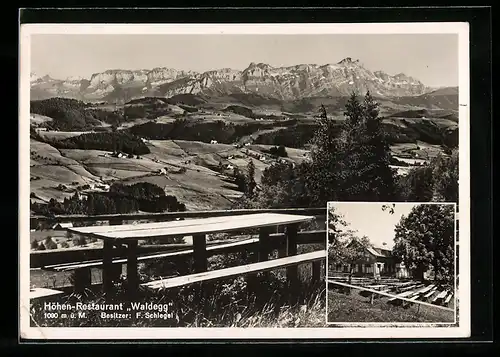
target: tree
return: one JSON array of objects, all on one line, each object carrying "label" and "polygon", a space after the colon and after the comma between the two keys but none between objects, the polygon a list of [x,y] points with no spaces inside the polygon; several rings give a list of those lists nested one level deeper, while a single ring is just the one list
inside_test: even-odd
[{"label": "tree", "polygon": [[321,105],[320,112],[317,122],[318,128],[311,141],[312,146],[311,151],[311,164],[305,163],[301,168],[302,172],[305,176],[307,187],[307,191],[310,195],[311,204],[317,206],[324,206],[329,201],[337,200],[337,174],[336,170],[337,160],[337,142],[336,138],[337,128],[335,123],[332,119],[328,117],[324,105]]},{"label": "tree", "polygon": [[433,168],[434,184],[433,201],[458,202],[458,181],[459,177],[458,172],[458,166],[459,162],[458,157],[458,149],[455,149],[450,156],[439,155],[432,163],[431,167]]},{"label": "tree", "polygon": [[87,242],[85,236],[79,236],[81,235],[74,237],[72,240],[74,246],[82,246],[87,244]]},{"label": "tree", "polygon": [[45,248],[50,250],[51,249],[57,249],[57,245],[53,240],[51,236],[47,236],[44,241]]},{"label": "tree", "polygon": [[400,199],[404,201],[423,202],[427,202],[431,201],[438,202],[454,202],[458,203],[458,150],[454,149],[450,156],[441,154],[431,160],[427,166],[412,168],[406,176],[401,176],[398,180],[398,187]]},{"label": "tree", "polygon": [[349,224],[346,222],[341,214],[337,213],[334,207],[331,204],[328,208],[328,260],[330,265],[345,264],[349,265],[349,283],[351,283],[353,272],[354,274],[355,264],[366,259],[366,250],[371,244],[366,236],[358,237],[356,231],[349,229]]},{"label": "tree", "polygon": [[252,159],[250,159],[247,168],[245,189],[245,194],[250,198],[254,196],[256,185],[255,178],[255,164],[254,164]]},{"label": "tree", "polygon": [[424,272],[431,268],[434,270],[436,279],[449,282],[453,280],[454,272],[454,236],[455,232],[454,217],[454,207],[451,205],[429,204],[421,204],[414,207],[407,217],[403,216],[395,228],[395,233],[393,254],[404,262],[415,278],[424,280]]},{"label": "tree", "polygon": [[37,250],[39,246],[38,241],[34,240],[33,241],[32,240],[30,244],[31,248],[31,249],[36,250]]},{"label": "tree", "polygon": [[398,180],[398,191],[400,199],[404,201],[415,202],[427,202],[432,201],[434,194],[434,179],[433,168],[429,166],[425,166],[411,169],[406,176],[401,176]]},{"label": "tree", "polygon": [[391,156],[388,142],[384,133],[379,115],[378,105],[368,92],[364,98],[364,103],[360,103],[355,93],[352,94],[346,106],[345,117],[346,117],[339,140],[338,151],[339,149],[337,166],[339,187],[338,194],[340,200],[353,201],[388,201],[393,199],[395,189],[393,172],[389,165]]}]

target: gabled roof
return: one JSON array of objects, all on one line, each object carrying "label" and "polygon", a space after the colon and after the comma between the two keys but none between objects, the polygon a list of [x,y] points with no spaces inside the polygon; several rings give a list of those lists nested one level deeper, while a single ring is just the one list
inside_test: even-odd
[{"label": "gabled roof", "polygon": [[383,255],[376,250],[376,249],[372,247],[368,247],[365,249],[367,249],[369,253],[375,256],[380,257],[385,257],[385,255]]},{"label": "gabled roof", "polygon": [[392,256],[392,251],[389,249],[378,247],[373,247],[374,250],[382,256],[383,256],[387,257]]},{"label": "gabled roof", "polygon": [[69,228],[73,227],[73,224],[70,222],[66,222],[68,223],[58,223],[53,225],[52,228],[53,229],[59,226],[59,227],[64,228]]}]

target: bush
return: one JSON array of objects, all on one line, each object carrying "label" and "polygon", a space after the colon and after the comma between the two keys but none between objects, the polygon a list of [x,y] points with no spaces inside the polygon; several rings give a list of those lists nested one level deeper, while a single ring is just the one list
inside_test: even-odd
[{"label": "bush", "polygon": [[65,241],[61,243],[61,248],[69,248],[69,244]]},{"label": "bush", "polygon": [[38,241],[34,240],[32,240],[30,245],[31,247],[31,249],[36,250],[40,247],[39,246]]},{"label": "bush", "polygon": [[87,244],[86,238],[83,236],[77,236],[79,237],[74,237],[72,240],[73,245],[76,246],[82,246],[86,244]]},{"label": "bush", "polygon": [[269,151],[270,154],[281,157],[288,157],[288,154],[286,150],[285,146],[281,145],[277,147],[272,147]]},{"label": "bush", "polygon": [[57,243],[54,242],[51,236],[47,236],[45,239],[44,244],[46,249],[57,249]]}]

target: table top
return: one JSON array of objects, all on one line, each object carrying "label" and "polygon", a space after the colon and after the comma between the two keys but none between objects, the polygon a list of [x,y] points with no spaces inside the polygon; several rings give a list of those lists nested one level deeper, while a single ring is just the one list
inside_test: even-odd
[{"label": "table top", "polygon": [[34,289],[30,289],[30,291],[29,295],[30,299],[34,299],[38,298],[51,296],[63,294],[63,292],[58,290],[51,289],[45,288],[32,288]]},{"label": "table top", "polygon": [[174,221],[138,224],[131,224],[123,225],[68,228],[71,232],[101,239],[122,240],[132,240],[160,238],[170,237],[233,231],[251,228],[258,228],[262,227],[284,225],[305,222],[315,218],[314,216],[272,213],[259,213],[242,215],[192,219],[188,219],[180,221]]}]

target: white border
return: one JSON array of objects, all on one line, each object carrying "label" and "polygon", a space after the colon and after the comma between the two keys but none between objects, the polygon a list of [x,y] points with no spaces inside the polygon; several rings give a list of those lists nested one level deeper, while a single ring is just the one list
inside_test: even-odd
[{"label": "white border", "polygon": [[[19,175],[20,179],[19,192],[19,236],[24,237],[29,235],[29,175],[23,174],[29,171],[29,146],[24,138],[29,138],[29,104],[30,82],[30,35],[37,34],[206,34],[359,34],[457,34],[459,38],[459,130],[459,173],[460,249],[459,253],[460,281],[460,327],[413,328],[409,327],[385,328],[331,328],[206,328],[39,328],[29,327],[29,302],[26,298],[29,291],[29,264],[20,264],[19,270],[20,292],[20,338],[33,339],[55,339],[68,340],[91,339],[163,339],[167,340],[184,339],[270,339],[291,338],[295,339],[396,338],[453,338],[470,336],[470,201],[469,129],[469,23],[447,23],[385,23],[345,24],[147,24],[30,24],[20,25],[20,86],[19,90],[20,104],[20,117],[27,120],[19,120]],[[29,261],[29,239],[19,239],[21,262]]]},{"label": "white border", "polygon": [[[441,326],[450,325],[448,328],[452,328],[451,326],[459,323],[460,317],[457,321],[457,297],[455,294],[453,298],[455,301],[454,318],[453,322],[380,322],[328,322],[328,296],[326,300],[326,321],[327,325],[336,327],[355,326],[366,328],[367,327],[398,327],[405,326],[403,327],[430,328],[437,328],[433,325]],[[394,204],[397,205],[410,205],[414,206],[423,205],[448,205],[453,206],[454,210],[454,257],[456,258],[457,241],[456,219],[457,215],[457,204],[453,202],[369,202],[338,201],[331,201],[327,203],[327,221],[328,223],[329,207],[330,205],[341,204],[345,206],[348,205],[373,205],[381,208],[383,204],[388,205]],[[326,294],[328,295],[328,255],[327,253],[326,262]],[[454,291],[457,292],[456,270],[457,272],[456,259],[455,258],[454,269]],[[328,248],[328,225],[326,238],[327,246]],[[461,291],[459,289],[459,302],[462,295]]]}]

